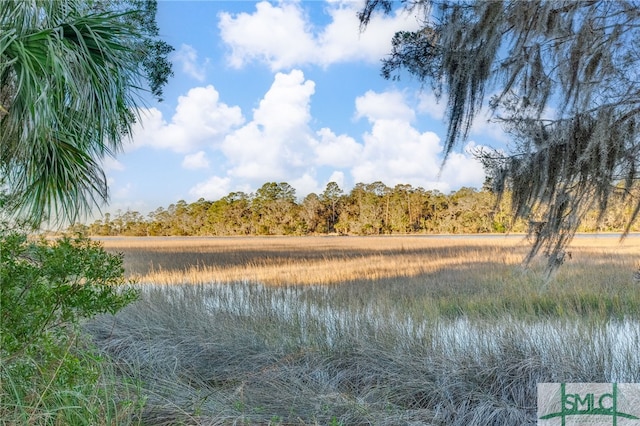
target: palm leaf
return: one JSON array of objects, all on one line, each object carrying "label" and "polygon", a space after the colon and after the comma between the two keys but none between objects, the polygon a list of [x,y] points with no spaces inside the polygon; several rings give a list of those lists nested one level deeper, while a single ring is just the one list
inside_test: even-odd
[{"label": "palm leaf", "polygon": [[142,85],[140,61],[133,48],[142,36],[122,13],[80,14],[86,7],[80,2],[73,0],[51,2],[0,2],[0,148],[0,173],[7,178],[9,187],[18,195],[22,206],[17,213],[30,217],[35,224],[48,217],[55,222],[72,219],[109,199],[105,176],[99,165],[100,159],[121,150],[123,134],[128,132],[136,116],[132,112],[141,99],[136,93]]}]

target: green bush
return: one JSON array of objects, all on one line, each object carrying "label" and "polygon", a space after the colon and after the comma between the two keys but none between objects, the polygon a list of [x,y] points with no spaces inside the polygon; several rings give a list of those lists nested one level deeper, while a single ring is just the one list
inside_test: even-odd
[{"label": "green bush", "polygon": [[135,299],[138,293],[125,280],[121,256],[107,253],[100,244],[82,236],[68,237],[50,241],[44,239],[33,240],[21,233],[0,230],[0,418],[11,423],[46,424],[117,424],[116,417],[122,414],[120,404],[130,405],[132,401],[130,397],[119,398],[112,393],[117,385],[105,386],[105,371],[110,370],[112,380],[116,373],[105,367],[104,362],[80,331],[81,321],[101,313],[115,313]]}]

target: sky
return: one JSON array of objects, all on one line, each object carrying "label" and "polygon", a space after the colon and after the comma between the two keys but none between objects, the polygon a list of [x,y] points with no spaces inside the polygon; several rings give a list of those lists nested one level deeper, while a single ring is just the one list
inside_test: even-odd
[{"label": "sky", "polygon": [[122,152],[103,162],[110,189],[110,202],[101,212],[136,211],[144,214],[182,200],[191,203],[199,199],[216,200],[232,192],[253,193],[266,182],[286,182],[293,186],[300,201],[310,192],[321,193],[329,182],[335,182],[347,193],[357,183],[382,182],[392,187],[399,183],[449,193],[465,186],[481,188],[485,176],[470,150],[485,145],[496,147],[506,141],[498,126],[481,112],[465,145],[455,148],[442,169],[445,101],[437,102],[432,92],[409,75],[401,75],[400,81],[387,81],[380,75],[381,59],[391,51],[391,38],[396,31],[418,29],[417,15],[400,10],[385,16],[376,14],[365,31],[360,32],[357,14],[363,3],[355,0],[280,1],[159,1],[157,18],[161,38],[176,48],[170,57],[175,71],[164,91],[163,103],[149,98],[139,110],[140,118]]}]

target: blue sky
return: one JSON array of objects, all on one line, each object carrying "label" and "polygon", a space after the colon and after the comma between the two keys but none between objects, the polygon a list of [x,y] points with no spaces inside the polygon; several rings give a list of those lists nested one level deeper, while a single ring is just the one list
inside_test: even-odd
[{"label": "blue sky", "polygon": [[171,57],[175,74],[166,87],[162,104],[151,100],[140,110],[141,118],[123,152],[103,162],[110,186],[110,202],[102,212],[134,210],[144,214],[182,199],[190,203],[201,198],[216,200],[234,191],[253,192],[267,181],[289,182],[300,199],[311,192],[321,193],[329,181],[336,181],[347,193],[355,183],[381,181],[390,186],[403,183],[448,193],[463,186],[481,187],[484,177],[482,168],[467,151],[471,146],[503,144],[505,135],[482,114],[474,125],[468,145],[456,148],[442,171],[443,101],[436,103],[433,94],[407,75],[398,82],[384,80],[380,75],[380,59],[390,51],[390,39],[397,30],[418,28],[416,16],[400,11],[388,16],[375,16],[366,31],[360,34],[356,14],[363,2],[332,0],[328,1],[160,1],[157,16],[161,37],[176,48]]}]

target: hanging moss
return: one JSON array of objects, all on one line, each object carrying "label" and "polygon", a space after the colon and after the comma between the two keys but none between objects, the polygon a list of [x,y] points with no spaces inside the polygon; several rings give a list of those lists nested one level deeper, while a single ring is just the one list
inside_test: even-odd
[{"label": "hanging moss", "polygon": [[[404,69],[432,87],[437,95],[446,95],[448,128],[445,140],[445,156],[466,139],[478,111],[487,104],[512,139],[506,152],[486,149],[478,152],[498,193],[511,190],[514,217],[537,223],[534,246],[528,260],[540,252],[549,256],[552,269],[586,214],[594,208],[598,210],[600,219],[607,213],[610,198],[617,192],[628,194],[636,178],[640,148],[637,122],[640,118],[640,101],[637,72],[640,67],[640,57],[637,52],[640,35],[640,3],[635,1],[552,2],[548,1],[478,1],[459,2],[440,1],[402,2],[408,8],[423,10],[424,27],[416,32],[404,32],[394,37],[392,53],[383,62],[383,74],[386,78],[399,76],[399,70]],[[387,13],[392,10],[390,1],[369,0],[360,16],[362,25],[366,26],[374,10],[382,8]],[[627,223],[628,230],[640,211],[640,201],[636,198]],[[494,94],[488,103],[484,93]],[[615,186],[620,181],[625,182],[622,188]]]}]

